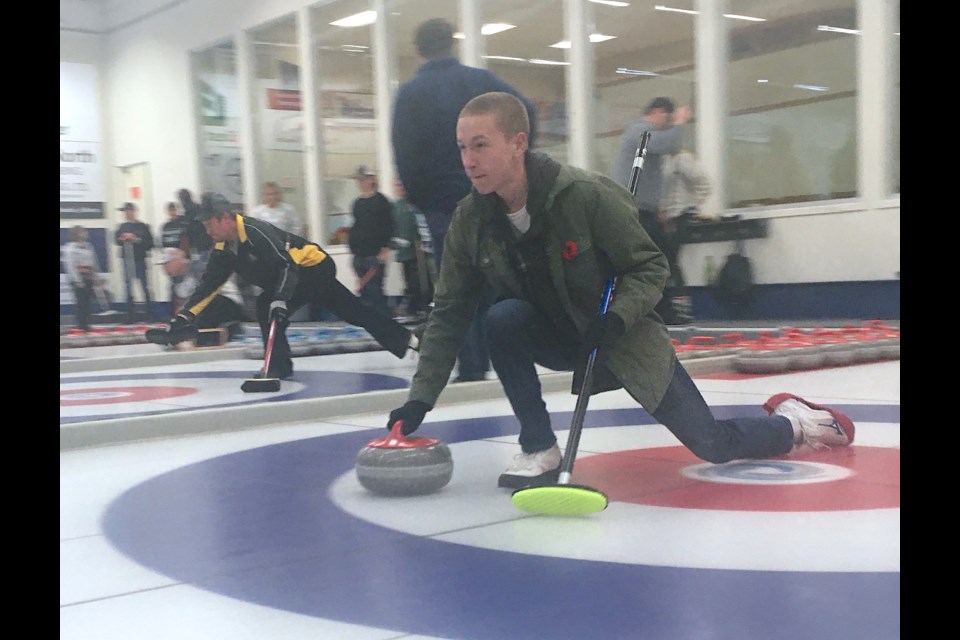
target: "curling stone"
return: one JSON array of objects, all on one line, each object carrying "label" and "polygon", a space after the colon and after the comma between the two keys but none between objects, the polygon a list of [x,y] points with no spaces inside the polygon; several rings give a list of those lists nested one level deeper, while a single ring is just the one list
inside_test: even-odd
[{"label": "curling stone", "polygon": [[393,496],[425,495],[439,490],[450,481],[453,471],[453,463],[450,449],[439,440],[421,437],[405,437],[402,433],[402,421],[396,421],[387,437],[372,440],[358,453],[355,467],[359,483],[372,493]]}]

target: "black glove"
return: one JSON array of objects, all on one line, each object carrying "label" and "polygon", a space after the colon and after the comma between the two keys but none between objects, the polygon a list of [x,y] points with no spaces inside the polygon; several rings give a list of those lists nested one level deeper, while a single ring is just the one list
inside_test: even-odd
[{"label": "black glove", "polygon": [[196,328],[195,315],[189,311],[181,311],[179,314],[170,320],[168,330],[172,333],[181,332]]},{"label": "black glove", "polygon": [[157,344],[168,345],[194,340],[199,333],[194,314],[188,311],[183,311],[169,321],[168,326],[165,330],[157,329],[148,329],[145,334],[145,339],[149,342]]},{"label": "black glove", "polygon": [[269,321],[276,321],[278,329],[284,329],[289,323],[289,315],[285,301],[281,300],[274,300],[271,304],[269,310]]},{"label": "black glove", "polygon": [[394,424],[399,420],[403,420],[402,432],[405,436],[412,433],[421,425],[426,413],[433,408],[422,401],[408,401],[401,407],[390,412],[387,429],[391,430]]},{"label": "black glove", "polygon": [[596,316],[591,322],[585,335],[583,346],[585,354],[592,352],[595,348],[599,348],[598,356],[607,351],[616,340],[624,334],[626,329],[624,321],[620,316],[608,310],[605,314]]}]

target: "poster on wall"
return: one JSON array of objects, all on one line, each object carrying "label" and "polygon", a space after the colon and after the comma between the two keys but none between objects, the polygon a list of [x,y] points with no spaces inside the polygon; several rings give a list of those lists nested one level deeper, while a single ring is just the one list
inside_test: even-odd
[{"label": "poster on wall", "polygon": [[239,95],[235,76],[227,74],[201,73],[198,79],[199,85],[202,159],[201,168],[204,189],[221,193],[232,203],[243,203],[242,174],[242,164],[240,152],[239,118],[237,108]]},{"label": "poster on wall", "polygon": [[105,206],[99,113],[97,105],[97,73],[94,65],[60,62],[60,219],[92,219],[105,217]]}]

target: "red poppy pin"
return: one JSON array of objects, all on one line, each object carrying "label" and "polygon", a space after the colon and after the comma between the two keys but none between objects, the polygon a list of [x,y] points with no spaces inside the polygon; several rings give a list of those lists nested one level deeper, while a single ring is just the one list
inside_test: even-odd
[{"label": "red poppy pin", "polygon": [[578,248],[575,242],[569,239],[564,245],[561,252],[563,259],[568,261],[573,259],[577,256]]}]

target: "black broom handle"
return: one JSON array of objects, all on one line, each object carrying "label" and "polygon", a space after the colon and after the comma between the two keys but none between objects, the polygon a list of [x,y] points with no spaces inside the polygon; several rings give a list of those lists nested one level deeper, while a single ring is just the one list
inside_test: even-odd
[{"label": "black broom handle", "polygon": [[[571,429],[568,435],[568,442],[565,455],[562,462],[559,479],[560,484],[566,484],[569,480],[572,473],[575,455],[578,449],[582,426],[592,386],[593,371],[598,349],[594,348],[589,354],[579,394],[575,408]],[[650,131],[643,131],[640,137],[633,161],[630,183],[630,193],[635,196],[637,185],[646,155],[646,150],[650,135]],[[611,302],[616,285],[616,276],[610,276],[607,280],[601,301],[599,316],[605,315]]]}]

